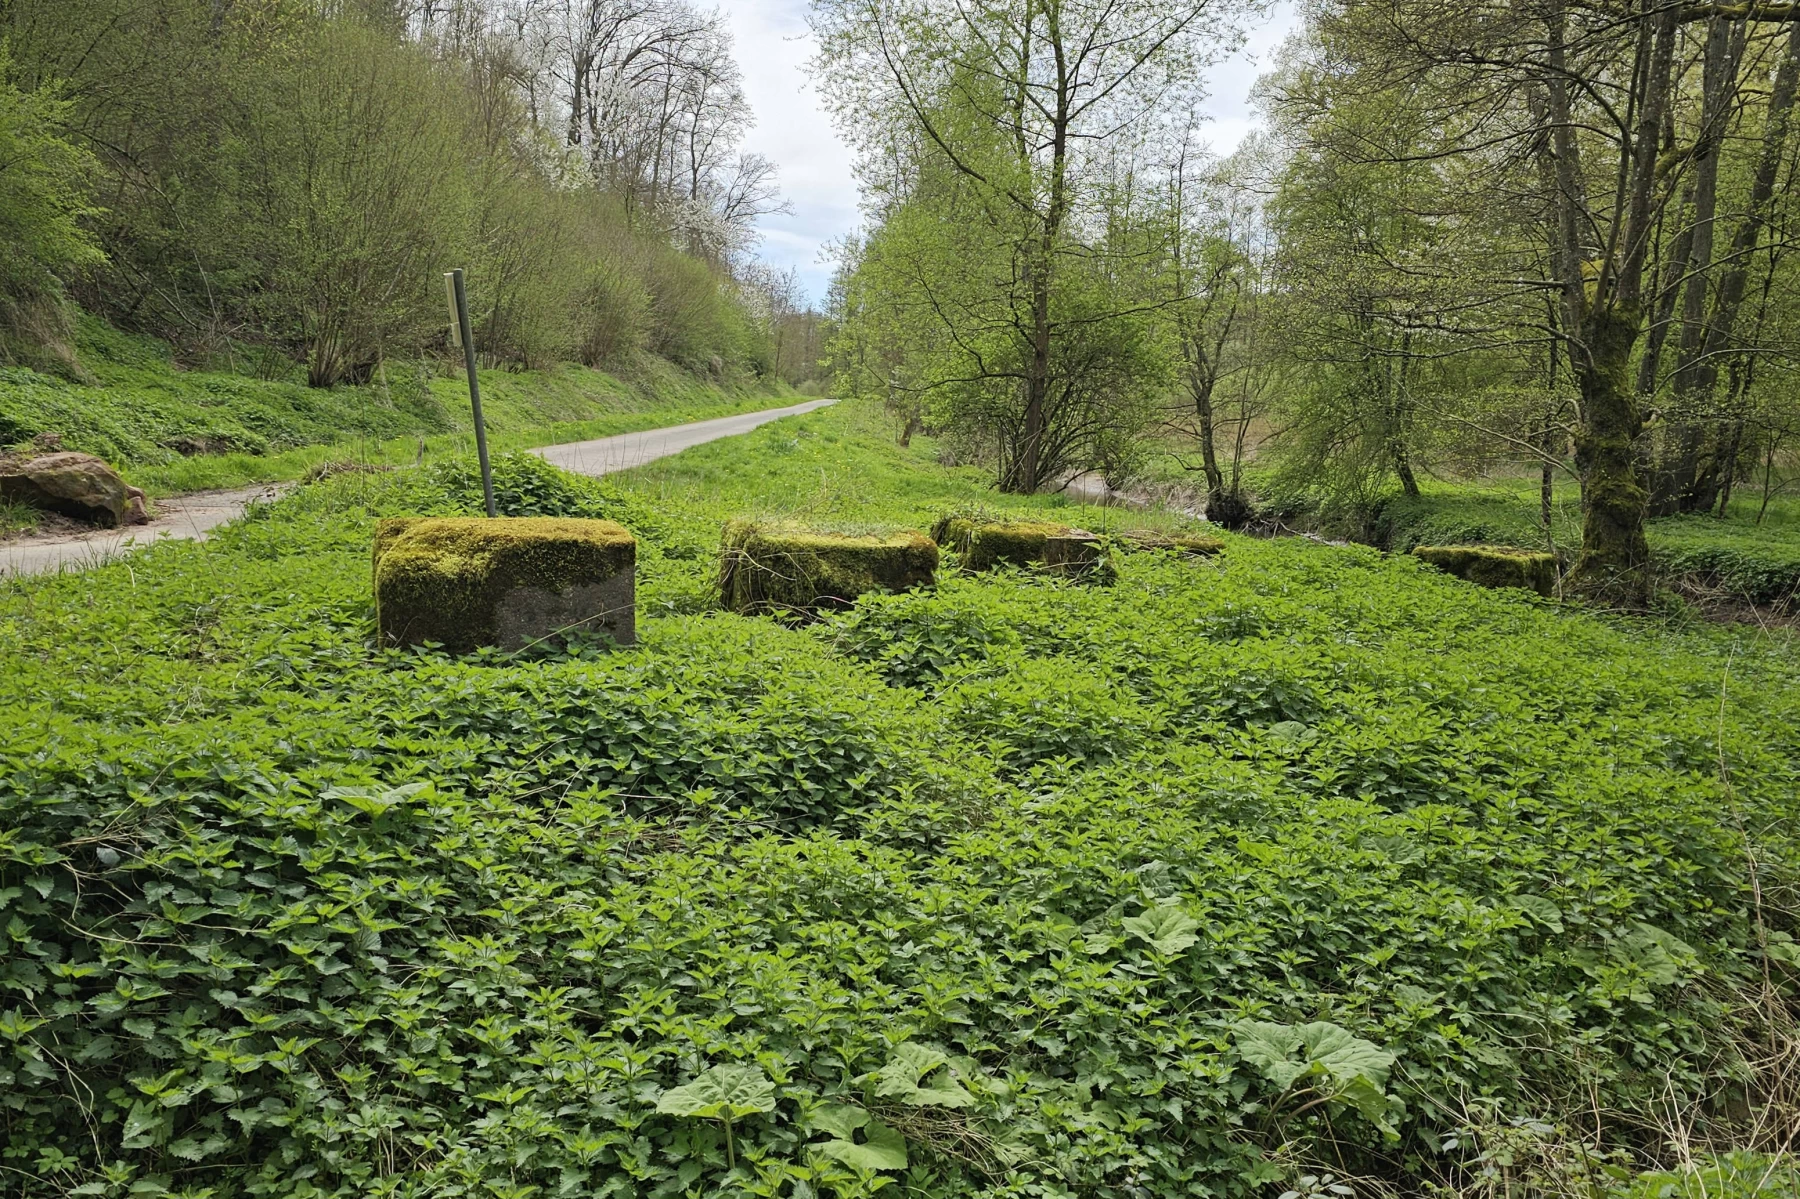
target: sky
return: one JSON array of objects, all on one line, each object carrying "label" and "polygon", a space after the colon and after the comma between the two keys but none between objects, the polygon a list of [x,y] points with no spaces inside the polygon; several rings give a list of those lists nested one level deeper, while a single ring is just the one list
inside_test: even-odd
[{"label": "sky", "polygon": [[[793,211],[763,218],[761,257],[782,270],[797,266],[806,297],[816,305],[823,305],[832,269],[820,254],[824,246],[858,228],[858,199],[848,147],[838,138],[805,69],[815,47],[806,25],[807,0],[720,0],[736,41],[736,54],[756,121],[742,148],[765,155],[780,167],[780,186]],[[1267,15],[1250,28],[1244,50],[1213,69],[1205,111],[1213,118],[1211,139],[1214,150],[1228,154],[1255,125],[1248,93],[1260,73],[1270,65],[1273,52],[1298,22],[1293,0],[1277,0]]]}]

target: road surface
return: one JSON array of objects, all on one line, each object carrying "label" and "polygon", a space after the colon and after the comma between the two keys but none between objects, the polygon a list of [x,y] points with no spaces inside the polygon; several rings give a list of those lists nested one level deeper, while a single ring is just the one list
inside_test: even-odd
[{"label": "road surface", "polygon": [[[116,530],[105,530],[64,538],[25,539],[0,547],[0,578],[59,570],[77,570],[106,563],[143,546],[165,539],[204,539],[212,529],[240,515],[250,501],[275,495],[279,486],[197,493],[157,501],[158,517],[148,525]],[[531,450],[557,466],[578,473],[597,476],[633,467],[709,441],[748,432],[772,420],[811,411],[835,401],[822,399],[695,423]]]},{"label": "road surface", "polygon": [[557,466],[575,473],[598,476],[637,466],[719,438],[743,434],[779,418],[809,412],[834,402],[830,399],[820,399],[776,409],[764,410],[695,423],[539,448],[531,451]]}]

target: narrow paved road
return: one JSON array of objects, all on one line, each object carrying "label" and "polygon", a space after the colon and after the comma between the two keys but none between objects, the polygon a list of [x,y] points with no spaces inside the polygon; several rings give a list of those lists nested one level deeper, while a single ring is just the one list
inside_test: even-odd
[{"label": "narrow paved road", "polygon": [[834,402],[830,399],[819,399],[781,408],[764,410],[701,422],[540,448],[532,451],[558,467],[580,474],[598,476],[637,466],[719,438],[743,434],[779,418],[809,412]]},{"label": "narrow paved road", "polygon": [[[260,487],[243,490],[197,493],[158,501],[158,518],[146,526],[116,530],[104,530],[67,538],[28,539],[0,546],[0,577],[31,574],[62,569],[77,570],[111,561],[140,547],[165,539],[204,539],[213,528],[238,516],[250,501],[274,494],[275,488]],[[773,420],[814,410],[835,401],[821,398],[789,406],[672,427],[541,448],[533,451],[556,465],[578,473],[597,476],[636,466],[720,438],[745,433]]]},{"label": "narrow paved road", "polygon": [[204,539],[212,529],[240,515],[249,501],[278,493],[275,487],[265,486],[240,490],[193,493],[157,501],[158,518],[143,526],[104,530],[67,537],[26,539],[0,546],[0,577],[39,573],[63,569],[78,570],[106,563],[142,547],[164,539]]}]

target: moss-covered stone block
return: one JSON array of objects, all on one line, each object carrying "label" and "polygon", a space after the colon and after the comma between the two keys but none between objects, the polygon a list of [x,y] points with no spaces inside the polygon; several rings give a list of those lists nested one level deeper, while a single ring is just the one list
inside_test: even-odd
[{"label": "moss-covered stone block", "polygon": [[953,516],[942,519],[934,527],[934,541],[957,552],[959,565],[965,570],[982,571],[1003,564],[1031,566],[1044,564],[1048,538],[1066,536],[1073,532],[1068,525],[1050,522],[1020,521],[985,521],[964,517]]},{"label": "moss-covered stone block", "polygon": [[1069,579],[1110,584],[1117,576],[1107,556],[1103,538],[1082,530],[1071,530],[1066,533],[1047,536],[1044,545],[1043,570]]},{"label": "moss-covered stone block", "polygon": [[810,614],[820,610],[847,607],[859,596],[874,591],[900,591],[933,582],[938,562],[938,546],[917,530],[881,535],[840,534],[791,526],[733,520],[724,529],[721,556],[721,598],[726,609],[737,612]]},{"label": "moss-covered stone block", "polygon": [[1225,543],[1220,539],[1203,535],[1182,533],[1170,534],[1154,530],[1125,530],[1119,534],[1120,543],[1128,550],[1172,552],[1191,557],[1209,557],[1224,552]]},{"label": "moss-covered stone block", "polygon": [[622,646],[635,642],[635,540],[625,528],[611,521],[536,517],[532,518],[406,518],[381,520],[374,541],[373,572],[379,634],[383,644],[439,643],[461,654],[486,645],[514,651],[577,631],[607,633]]},{"label": "moss-covered stone block", "polygon": [[1482,586],[1496,588],[1512,587],[1532,590],[1543,596],[1553,596],[1557,581],[1557,560],[1549,553],[1504,546],[1480,545],[1453,545],[1449,546],[1418,546],[1412,552],[1414,556],[1466,581]]}]

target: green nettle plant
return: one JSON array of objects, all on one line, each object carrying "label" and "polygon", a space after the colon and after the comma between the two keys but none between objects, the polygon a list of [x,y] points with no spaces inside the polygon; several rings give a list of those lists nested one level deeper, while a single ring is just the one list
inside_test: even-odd
[{"label": "green nettle plant", "polygon": [[776,1105],[774,1085],[761,1069],[748,1065],[721,1065],[709,1068],[688,1084],[667,1090],[657,1102],[657,1112],[675,1116],[720,1120],[724,1131],[728,1168],[735,1171],[736,1163],[732,1120],[755,1114],[773,1112]]},{"label": "green nettle plant", "polygon": [[601,482],[564,475],[537,459],[501,458],[496,487],[508,512],[618,519],[639,536],[640,644],[519,656],[382,649],[372,639],[368,550],[379,517],[480,512],[479,476],[466,462],[302,485],[200,543],[155,545],[120,563],[0,586],[0,1193],[25,1199],[329,1199],[576,1195],[972,1199],[1107,1195],[1236,1199],[1378,1193],[1747,1199],[1796,1189],[1778,1129],[1800,972],[1790,908],[1800,873],[1800,655],[1778,630],[1644,623],[1479,587],[1365,547],[1229,536],[1216,556],[1121,551],[1108,588],[1013,569],[955,575],[797,627],[716,610],[716,547],[727,517],[838,516],[905,529],[978,504],[1100,528],[1106,511],[993,494],[981,470],[938,467],[929,437],[898,447],[873,411],[845,404]]}]

